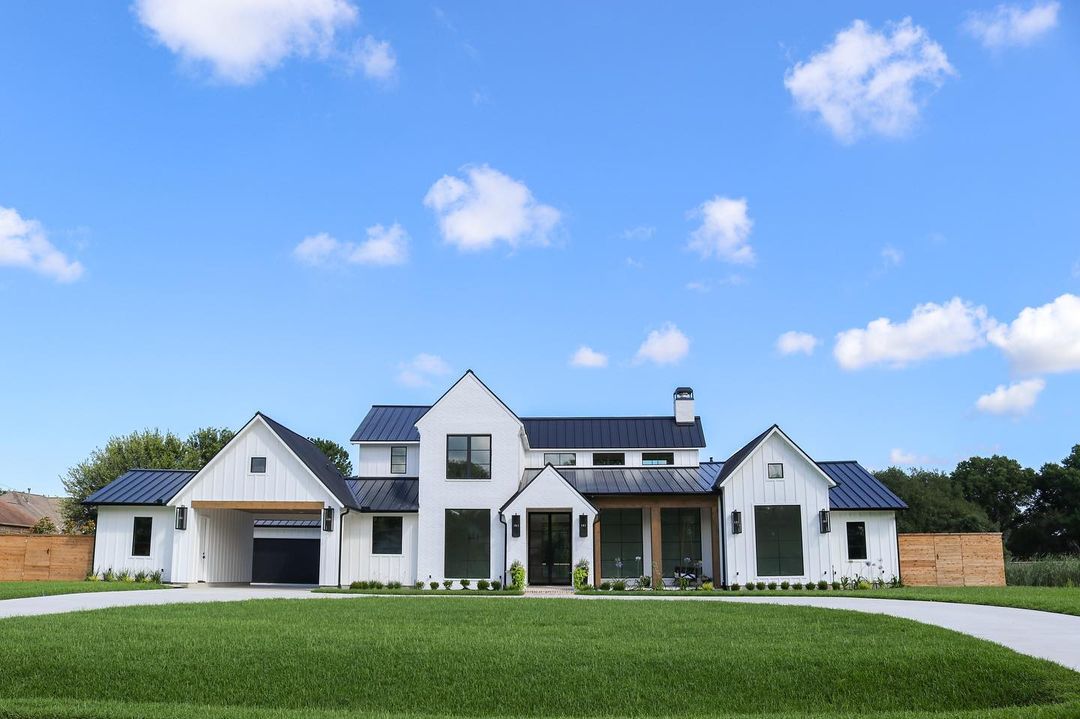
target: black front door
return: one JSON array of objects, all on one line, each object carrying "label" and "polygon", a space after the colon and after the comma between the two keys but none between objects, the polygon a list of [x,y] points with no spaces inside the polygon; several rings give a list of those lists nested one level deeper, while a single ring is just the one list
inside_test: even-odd
[{"label": "black front door", "polygon": [[529,512],[528,517],[528,580],[531,585],[569,585],[571,581],[571,514],[566,512]]}]

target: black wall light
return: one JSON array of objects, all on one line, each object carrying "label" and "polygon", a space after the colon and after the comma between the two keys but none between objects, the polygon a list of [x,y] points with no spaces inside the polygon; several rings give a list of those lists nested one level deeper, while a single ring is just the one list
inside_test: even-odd
[{"label": "black wall light", "polygon": [[322,514],[322,529],[326,532],[332,532],[334,528],[334,509],[330,507],[324,507]]},{"label": "black wall light", "polygon": [[830,510],[824,509],[819,512],[820,533],[829,533],[831,530],[831,523]]},{"label": "black wall light", "polygon": [[175,514],[175,529],[180,530],[186,530],[187,522],[187,506],[177,506]]},{"label": "black wall light", "polygon": [[588,537],[588,515],[584,514],[579,514],[579,537],[583,538]]},{"label": "black wall light", "polygon": [[520,537],[521,531],[521,518],[519,514],[513,514],[511,520],[511,533],[512,537],[516,538]]},{"label": "black wall light", "polygon": [[732,524],[732,534],[742,534],[742,516],[741,511],[735,510],[731,512]]}]

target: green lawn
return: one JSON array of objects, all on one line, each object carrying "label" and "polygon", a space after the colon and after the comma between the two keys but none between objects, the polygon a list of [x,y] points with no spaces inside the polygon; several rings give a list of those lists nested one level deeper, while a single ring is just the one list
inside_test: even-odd
[{"label": "green lawn", "polygon": [[163,589],[165,585],[149,583],[103,582],[77,581],[28,581],[24,582],[0,582],[0,600],[18,598],[89,592]]},{"label": "green lawn", "polygon": [[399,598],[280,600],[126,608],[0,621],[0,717],[294,717],[377,716],[695,716],[937,718],[1074,717],[1080,715],[1080,674],[964,635],[885,616],[809,608],[705,602],[612,602],[526,598],[498,603],[448,597],[435,601]]},{"label": "green lawn", "polygon": [[389,595],[403,595],[418,596],[422,595],[435,596],[482,597],[512,597],[523,596],[524,592],[520,590],[479,590],[473,589],[467,590],[453,589],[449,590],[443,589],[432,590],[428,589],[416,589],[412,587],[373,589],[333,588],[317,588],[310,591],[315,593],[342,594]]},{"label": "green lawn", "polygon": [[[905,587],[893,589],[837,592],[836,595],[878,598],[923,600],[1013,607],[1076,615],[1080,616],[1080,588],[1062,587],[1040,587],[1011,586],[1007,587]],[[830,592],[821,594],[834,594]]]}]

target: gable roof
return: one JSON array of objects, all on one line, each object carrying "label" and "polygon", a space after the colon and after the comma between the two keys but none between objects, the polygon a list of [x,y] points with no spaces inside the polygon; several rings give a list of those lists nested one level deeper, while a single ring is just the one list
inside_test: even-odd
[{"label": "gable roof", "polygon": [[530,477],[528,472],[524,475],[518,489],[499,509],[500,513],[504,511],[538,479],[546,473],[549,469],[560,482],[567,487],[595,512],[598,511],[587,498],[583,496],[576,486],[572,483],[555,467],[549,463],[543,468],[536,471]]},{"label": "gable roof", "polygon": [[819,474],[825,479],[831,489],[835,484],[835,480],[822,470],[818,463],[814,460],[785,433],[777,424],[773,424],[767,429],[737,451],[724,462],[716,481],[717,488],[732,474],[739,469],[758,446],[773,433],[777,433],[811,465],[818,470]]},{"label": "gable roof", "polygon": [[358,509],[355,498],[346,483],[345,479],[336,467],[317,446],[308,439],[258,411],[255,417],[260,417],[325,487],[332,494],[346,507]]},{"label": "gable roof", "polygon": [[418,487],[419,483],[417,478],[372,478],[350,477],[346,481],[355,498],[355,505],[363,512],[415,512],[419,510],[418,495]]},{"label": "gable roof", "polygon": [[473,380],[495,400],[509,415],[519,422],[520,420],[514,411],[469,368],[465,373],[456,381],[431,405],[421,414],[417,421],[422,418],[429,411],[436,406],[467,378],[471,376]]},{"label": "gable roof", "polygon": [[165,505],[197,474],[197,470],[159,469],[134,469],[126,472],[116,479],[89,495],[81,504],[87,505]]},{"label": "gable roof", "polygon": [[[531,449],[656,449],[701,448],[706,446],[700,417],[696,417],[693,425],[678,425],[673,416],[643,416],[635,417],[521,417]],[[407,405],[373,405],[351,438],[351,442],[418,442],[420,438],[414,423],[428,410],[429,406]]]},{"label": "gable roof", "polygon": [[907,509],[908,505],[887,487],[856,461],[818,462],[819,467],[836,482],[836,486],[829,489],[830,508],[834,510],[868,510],[889,509],[898,510]]}]

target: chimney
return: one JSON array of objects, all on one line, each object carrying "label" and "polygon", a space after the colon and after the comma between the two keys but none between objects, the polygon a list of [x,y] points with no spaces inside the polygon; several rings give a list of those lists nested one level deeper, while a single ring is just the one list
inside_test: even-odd
[{"label": "chimney", "polygon": [[683,425],[691,425],[695,423],[695,416],[694,397],[692,388],[688,387],[677,387],[674,393],[674,414],[676,424]]}]

